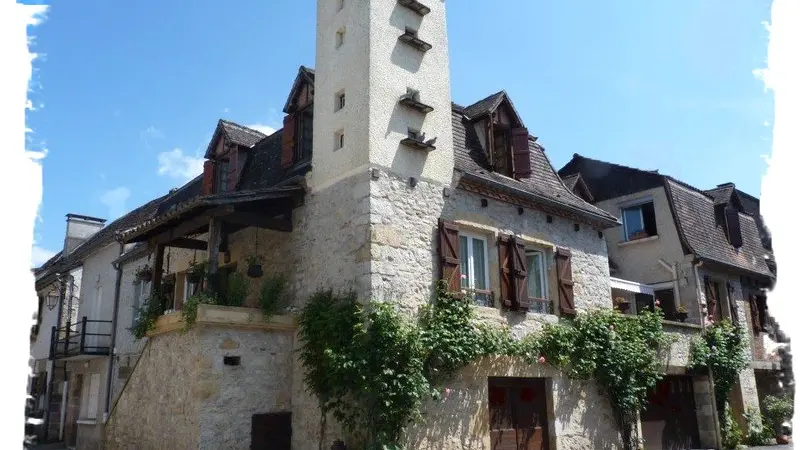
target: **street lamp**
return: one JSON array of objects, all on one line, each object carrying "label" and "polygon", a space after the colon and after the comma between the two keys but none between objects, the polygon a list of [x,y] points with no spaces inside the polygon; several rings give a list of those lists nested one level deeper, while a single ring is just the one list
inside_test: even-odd
[{"label": "street lamp", "polygon": [[60,297],[58,293],[50,293],[46,298],[46,306],[47,306],[49,310],[53,310],[58,303],[59,301],[59,297]]}]

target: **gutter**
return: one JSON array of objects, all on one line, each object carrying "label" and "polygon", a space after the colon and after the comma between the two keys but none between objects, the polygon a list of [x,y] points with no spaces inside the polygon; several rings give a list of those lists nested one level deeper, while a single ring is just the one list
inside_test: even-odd
[{"label": "gutter", "polygon": [[544,205],[568,211],[581,216],[585,218],[603,223],[609,228],[621,225],[618,219],[612,219],[562,203],[557,202],[543,196],[505,185],[496,181],[467,172],[462,172],[462,178],[478,183],[490,186],[494,188],[522,198],[525,198]]},{"label": "gutter", "polygon": [[[712,418],[715,430],[715,436],[717,443],[717,447],[721,447],[722,442],[721,431],[719,420],[719,415],[717,410],[717,406],[715,389],[713,373],[709,370],[708,376],[709,378],[710,392],[712,399],[711,405],[712,413]],[[696,257],[695,258],[692,264],[696,283],[696,291],[698,302],[698,310],[700,314],[700,321],[701,329],[704,333],[706,329],[706,323],[702,313],[702,305],[699,301],[702,293],[700,285],[699,268],[703,265],[703,261]]]},{"label": "gutter", "polygon": [[[107,422],[109,418],[109,412],[112,393],[111,392],[113,369],[114,360],[116,355],[116,341],[118,321],[118,317],[120,294],[120,290],[122,275],[122,264],[115,262],[112,264],[116,271],[113,312],[112,319],[112,330],[108,368],[107,374],[105,408],[103,418],[103,423]],[[125,244],[118,240],[119,244],[119,254],[121,257],[124,252]]]}]

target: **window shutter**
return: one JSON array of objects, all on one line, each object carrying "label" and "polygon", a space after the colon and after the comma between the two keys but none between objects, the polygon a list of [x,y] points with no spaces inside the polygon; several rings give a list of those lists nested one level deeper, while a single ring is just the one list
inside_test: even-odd
[{"label": "window shutter", "polygon": [[749,300],[750,311],[751,315],[753,332],[756,333],[762,331],[757,302],[756,296],[753,294],[751,294]]},{"label": "window shutter", "polygon": [[213,160],[205,160],[203,168],[202,191],[202,195],[209,195],[213,194],[214,188],[215,168],[215,164]]},{"label": "window shutter", "polygon": [[738,211],[734,208],[725,208],[725,214],[728,239],[731,245],[736,248],[742,247],[743,242],[740,224],[740,219]]},{"label": "window shutter", "polygon": [[511,246],[513,256],[512,261],[513,270],[514,275],[513,279],[516,304],[516,308],[525,311],[529,310],[530,305],[527,293],[527,261],[525,251],[525,245],[515,236]]},{"label": "window shutter", "polygon": [[439,219],[439,254],[441,262],[441,279],[446,282],[451,292],[455,292],[459,293],[461,290],[460,255],[459,242],[459,231],[458,227],[455,223]]},{"label": "window shutter", "polygon": [[528,130],[525,128],[512,129],[512,140],[514,164],[514,178],[529,178],[532,172],[531,167]]},{"label": "window shutter", "polygon": [[717,298],[715,293],[711,282],[708,276],[705,276],[704,279],[708,317],[714,320],[721,319],[716,317],[715,318],[717,303]]},{"label": "window shutter", "polygon": [[571,253],[569,249],[562,248],[558,248],[556,252],[556,262],[558,277],[559,304],[562,315],[572,315],[576,314],[574,303],[574,284],[572,276]]},{"label": "window shutter", "polygon": [[234,191],[238,180],[239,171],[238,152],[238,148],[235,147],[231,149],[229,157],[228,174],[228,180],[227,191]]},{"label": "window shutter", "polygon": [[512,309],[515,305],[514,272],[513,263],[513,240],[511,236],[505,235],[500,235],[498,239],[498,245],[500,273],[500,291],[501,301],[504,306]]},{"label": "window shutter", "polygon": [[734,289],[732,285],[728,281],[727,285],[727,297],[733,325],[738,326],[739,324],[738,309],[738,305],[733,297]]},{"label": "window shutter", "polygon": [[284,169],[291,167],[294,163],[295,134],[296,124],[295,114],[290,114],[284,117],[284,124],[282,134],[282,144],[281,167]]},{"label": "window shutter", "polygon": [[766,330],[767,320],[767,310],[766,297],[762,296],[756,296],[756,300],[757,308],[758,312],[759,324],[761,330]]}]

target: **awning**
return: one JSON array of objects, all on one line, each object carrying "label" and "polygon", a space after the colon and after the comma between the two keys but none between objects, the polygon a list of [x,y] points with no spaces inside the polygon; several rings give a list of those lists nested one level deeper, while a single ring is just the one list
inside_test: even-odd
[{"label": "awning", "polygon": [[624,280],[611,277],[611,287],[614,289],[618,289],[630,292],[643,294],[654,295],[654,289],[646,284],[637,283],[632,281]]}]

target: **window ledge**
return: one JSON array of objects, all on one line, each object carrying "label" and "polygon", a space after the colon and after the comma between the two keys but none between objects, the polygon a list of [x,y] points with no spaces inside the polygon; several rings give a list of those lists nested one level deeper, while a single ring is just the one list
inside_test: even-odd
[{"label": "window ledge", "polygon": [[699,330],[702,329],[701,325],[693,323],[676,321],[662,319],[662,324],[665,325],[676,327],[695,329]]},{"label": "window ledge", "polygon": [[80,419],[76,421],[77,424],[84,425],[95,425],[97,424],[97,420],[95,419]]},{"label": "window ledge", "polygon": [[655,235],[645,238],[643,238],[630,241],[619,242],[617,245],[621,247],[638,244],[640,243],[651,242],[659,239],[659,235]]}]

